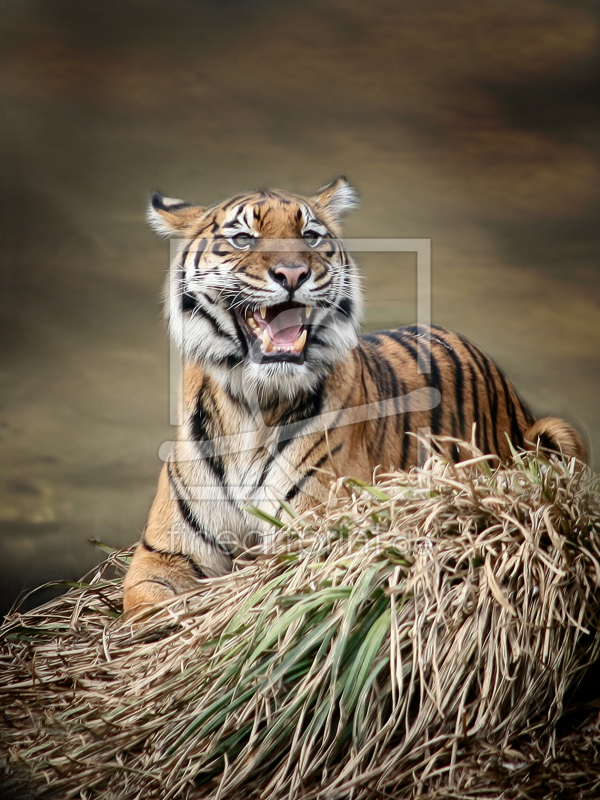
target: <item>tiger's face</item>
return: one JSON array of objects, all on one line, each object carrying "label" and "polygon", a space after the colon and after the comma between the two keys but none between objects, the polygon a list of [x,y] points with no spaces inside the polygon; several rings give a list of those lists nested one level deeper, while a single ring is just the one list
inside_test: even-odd
[{"label": "tiger's face", "polygon": [[207,209],[154,194],[149,211],[150,224],[161,233],[183,237],[169,276],[167,311],[171,335],[186,356],[201,363],[229,387],[244,381],[264,392],[293,395],[299,388],[312,388],[356,345],[361,306],[361,293],[358,272],[339,240],[341,215],[357,204],[354,192],[342,177],[308,200],[275,189],[239,196]]}]

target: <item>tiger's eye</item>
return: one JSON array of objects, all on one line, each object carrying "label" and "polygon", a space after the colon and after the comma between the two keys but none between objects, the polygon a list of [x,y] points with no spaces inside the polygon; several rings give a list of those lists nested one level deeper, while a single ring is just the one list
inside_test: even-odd
[{"label": "tiger's eye", "polygon": [[239,233],[231,238],[232,243],[238,248],[242,249],[247,247],[251,245],[254,241],[254,237],[247,233]]},{"label": "tiger's eye", "polygon": [[303,233],[303,239],[309,246],[313,247],[317,244],[321,237],[316,231],[308,230]]}]

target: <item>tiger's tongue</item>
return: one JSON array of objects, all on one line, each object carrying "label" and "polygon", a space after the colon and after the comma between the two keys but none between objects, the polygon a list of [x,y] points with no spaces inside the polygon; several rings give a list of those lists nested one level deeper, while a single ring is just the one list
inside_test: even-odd
[{"label": "tiger's tongue", "polygon": [[279,345],[287,345],[292,344],[302,334],[303,322],[299,310],[295,309],[287,309],[268,321],[266,326],[270,337],[274,344]]},{"label": "tiger's tongue", "polygon": [[301,335],[302,330],[302,326],[300,325],[292,327],[288,327],[273,333],[270,324],[268,330],[273,343],[277,345],[284,345],[293,344],[296,339]]}]

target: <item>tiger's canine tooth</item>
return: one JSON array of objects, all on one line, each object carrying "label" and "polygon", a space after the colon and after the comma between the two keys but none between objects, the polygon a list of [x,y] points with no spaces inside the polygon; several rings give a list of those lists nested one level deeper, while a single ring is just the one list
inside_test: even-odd
[{"label": "tiger's canine tooth", "polygon": [[305,307],[305,319],[308,320],[312,314],[313,310],[313,308],[311,307]]},{"label": "tiger's canine tooth", "polygon": [[299,353],[302,351],[305,345],[307,337],[307,332],[305,329],[300,336],[295,340],[292,346],[295,351]]},{"label": "tiger's canine tooth", "polygon": [[263,349],[265,353],[270,353],[273,349],[273,344],[268,332],[267,328],[265,328],[262,335]]},{"label": "tiger's canine tooth", "polygon": [[263,320],[266,318],[266,308],[267,307],[263,306],[261,307],[260,308],[260,314]]}]

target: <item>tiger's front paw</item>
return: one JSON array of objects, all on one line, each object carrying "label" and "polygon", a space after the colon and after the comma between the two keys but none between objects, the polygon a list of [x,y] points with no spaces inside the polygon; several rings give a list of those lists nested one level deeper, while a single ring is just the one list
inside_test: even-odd
[{"label": "tiger's front paw", "polygon": [[128,621],[139,616],[141,621],[146,618],[150,613],[160,603],[176,596],[176,594],[172,589],[157,581],[149,579],[132,585],[128,585],[127,580],[124,586],[123,607],[124,608],[123,621]]}]

